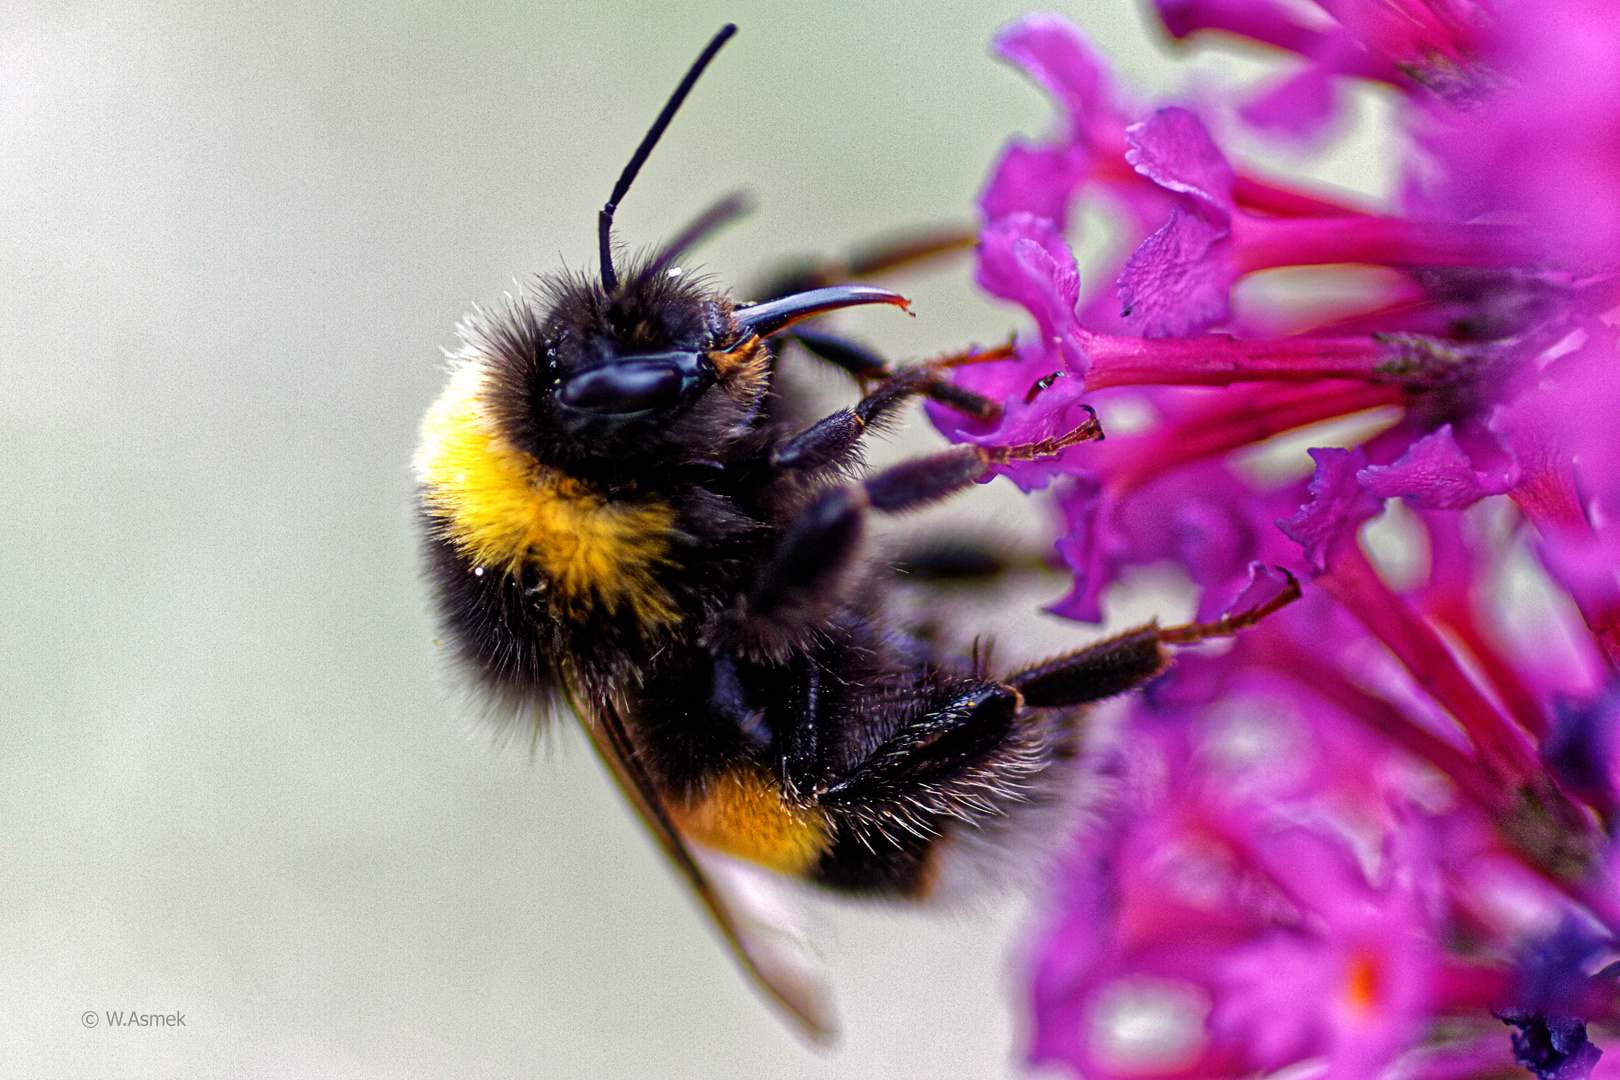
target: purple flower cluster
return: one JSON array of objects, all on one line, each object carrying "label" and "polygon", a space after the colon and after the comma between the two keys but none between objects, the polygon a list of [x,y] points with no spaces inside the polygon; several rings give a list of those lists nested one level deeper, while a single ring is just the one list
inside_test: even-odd
[{"label": "purple flower cluster", "polygon": [[[1620,1054],[1600,1050],[1620,1029],[1620,276],[1620,7],[1611,0],[1313,0],[1157,0],[1170,35],[1234,34],[1297,56],[1290,73],[1219,115],[1283,139],[1311,136],[1334,116],[1345,80],[1374,80],[1395,90],[1407,149],[1399,190],[1382,213],[1251,174],[1212,136],[1212,102],[1141,109],[1126,101],[1079,30],[1056,16],[1032,15],[1001,32],[995,47],[1053,96],[1059,119],[1048,138],[1009,144],[982,191],[977,283],[1029,312],[1014,358],[957,369],[957,382],[1006,405],[993,427],[929,407],[950,438],[999,446],[1071,430],[1095,407],[1109,438],[1004,469],[1022,489],[1050,488],[1067,528],[1056,548],[1074,581],[1053,612],[1099,622],[1109,589],[1135,566],[1173,565],[1199,590],[1199,619],[1250,606],[1288,570],[1305,583],[1304,599],[1226,644],[1189,651],[1096,738],[1101,797],[1054,878],[1052,912],[1034,951],[1032,1061],[1067,1065],[1089,1079],[1235,1077],[1288,1069],[1313,1076],[1455,1080],[1526,1068],[1544,1080],[1620,1074]],[[1278,302],[1233,304],[1233,286],[1274,267],[1375,266],[1384,285],[1321,322]],[[1130,254],[1099,282],[1082,282],[1068,240],[1083,200],[1110,211]],[[1256,466],[1257,446],[1283,433],[1350,417],[1359,442],[1313,449],[1292,480]],[[1420,568],[1395,577],[1363,526],[1388,517]]]}]

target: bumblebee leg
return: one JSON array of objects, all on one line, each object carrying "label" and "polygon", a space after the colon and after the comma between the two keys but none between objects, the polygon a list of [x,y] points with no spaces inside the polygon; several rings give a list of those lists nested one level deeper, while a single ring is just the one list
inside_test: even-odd
[{"label": "bumblebee leg", "polygon": [[[858,250],[844,258],[809,259],[787,265],[767,279],[759,297],[762,302],[898,270],[970,250],[978,242],[976,229],[937,229],[888,239]],[[783,335],[803,346],[807,351],[846,370],[860,382],[863,392],[869,383],[891,378],[893,371],[885,361],[870,350],[846,339],[802,329]],[[991,424],[999,418],[999,406],[937,377],[921,388],[924,395],[964,414]],[[1008,358],[1014,354],[1010,344],[1002,349],[966,352],[955,358],[942,358],[930,365],[937,371],[962,363]]]},{"label": "bumblebee leg", "polygon": [[839,367],[864,385],[888,379],[894,373],[885,359],[862,344],[842,337],[797,329],[784,332],[783,337],[798,344],[819,359]]},{"label": "bumblebee leg", "polygon": [[891,420],[901,405],[919,392],[924,375],[920,372],[886,379],[853,407],[838,410],[778,447],[772,454],[771,463],[777,470],[814,471],[850,463],[859,440],[870,429],[883,427]]},{"label": "bumblebee leg", "polygon": [[1277,569],[1286,578],[1286,585],[1276,596],[1241,612],[1204,624],[1195,623],[1159,630],[1159,640],[1172,644],[1188,644],[1211,638],[1229,636],[1254,625],[1262,619],[1299,599],[1302,593],[1298,580],[1286,569],[1279,567]]},{"label": "bumblebee leg", "polygon": [[982,680],[962,681],[952,686],[934,685],[929,702],[886,703],[866,722],[889,733],[876,746],[834,771],[809,772],[797,781],[797,792],[816,806],[833,826],[832,842],[812,872],[813,879],[826,886],[856,893],[918,896],[928,893],[938,880],[941,836],[958,827],[990,837],[1023,808],[1059,805],[1068,786],[1079,731],[1071,719],[1022,710],[1020,695],[1008,685]]},{"label": "bumblebee leg", "polygon": [[708,208],[662,247],[650,265],[653,272],[666,270],[691,248],[705,241],[727,225],[750,213],[754,208],[753,198],[745,191],[737,191],[729,194]]},{"label": "bumblebee leg", "polygon": [[1161,642],[1158,627],[1150,625],[1136,629],[1024,670],[1009,677],[1006,682],[1022,694],[1027,705],[1038,708],[1054,708],[1080,705],[1104,699],[1136,687],[1156,676],[1169,665],[1170,655]]},{"label": "bumblebee leg", "polygon": [[890,568],[904,583],[928,586],[971,586],[991,583],[1012,574],[1062,570],[1061,564],[1054,561],[1049,549],[1011,548],[981,537],[943,535],[923,538],[909,543],[891,555],[888,561]]},{"label": "bumblebee leg", "polygon": [[1102,436],[1101,428],[1093,414],[1086,423],[1068,433],[1032,443],[1001,448],[964,444],[939,453],[905,461],[876,473],[855,486],[829,489],[809,504],[788,527],[776,550],[759,573],[746,601],[749,615],[768,614],[796,590],[811,590],[847,563],[859,539],[863,516],[868,509],[892,514],[917,509],[966,489],[989,475],[996,465],[1054,455],[1070,446]]},{"label": "bumblebee leg", "polygon": [[1025,670],[1008,678],[1008,683],[1022,693],[1028,706],[1047,708],[1074,706],[1103,699],[1136,687],[1164,671],[1171,659],[1165,645],[1188,644],[1214,637],[1229,636],[1251,626],[1301,597],[1300,586],[1292,574],[1282,569],[1288,584],[1273,598],[1248,609],[1210,623],[1164,628],[1148,625]]},{"label": "bumblebee leg", "polygon": [[1012,343],[985,350],[974,348],[935,358],[913,366],[895,369],[869,348],[844,338],[803,330],[784,332],[784,337],[800,345],[817,358],[831,363],[852,375],[865,393],[873,383],[905,379],[912,385],[911,393],[919,393],[963,415],[987,424],[998,422],[1002,410],[999,404],[955,384],[944,376],[949,369],[968,364],[1007,359],[1015,355]]},{"label": "bumblebee leg", "polygon": [[[892,552],[882,561],[890,582],[911,596],[901,620],[906,640],[913,643],[917,662],[951,664],[962,640],[949,629],[962,621],[961,600],[970,596],[975,604],[994,600],[1014,581],[1032,574],[1058,573],[1061,569],[1049,548],[1012,547],[981,537],[946,534],[917,539]],[[975,638],[973,644],[973,671],[986,671],[991,642]]]},{"label": "bumblebee leg", "polygon": [[969,799],[974,812],[995,813],[994,807],[964,790],[948,797],[941,789],[959,786],[965,772],[981,765],[1006,741],[1018,718],[1020,695],[1010,686],[988,683],[975,686],[944,706],[915,717],[843,777],[822,784],[813,792],[819,804],[833,809],[864,804],[910,802],[937,812],[946,809],[946,799]]},{"label": "bumblebee leg", "polygon": [[804,291],[843,283],[917,265],[972,249],[977,242],[977,230],[941,228],[887,239],[856,250],[847,256],[800,260],[784,266],[769,277],[760,295],[762,302]]},{"label": "bumblebee leg", "polygon": [[919,393],[932,397],[967,415],[988,421],[994,421],[1000,414],[1000,405],[942,380],[935,366],[930,364],[895,371],[883,370],[881,381],[854,406],[833,413],[779,447],[772,455],[772,465],[779,470],[814,471],[851,463],[855,447],[868,429],[881,429],[893,420],[900,406]]}]

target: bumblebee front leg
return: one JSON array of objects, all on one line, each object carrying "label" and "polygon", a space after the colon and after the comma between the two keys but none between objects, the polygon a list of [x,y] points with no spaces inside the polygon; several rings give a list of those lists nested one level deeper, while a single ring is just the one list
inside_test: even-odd
[{"label": "bumblebee front leg", "polygon": [[794,594],[820,589],[847,564],[858,542],[867,510],[896,514],[923,507],[963,490],[986,478],[997,465],[1056,455],[1068,447],[1103,436],[1094,413],[1085,424],[1065,434],[1031,443],[1007,447],[994,447],[965,444],[931,455],[904,461],[872,475],[856,485],[828,489],[809,504],[787,528],[775,552],[759,572],[746,599],[746,617],[768,616]]},{"label": "bumblebee front leg", "polygon": [[778,471],[814,472],[850,464],[855,457],[859,441],[870,429],[880,429],[893,419],[898,409],[921,389],[921,372],[916,376],[887,379],[853,407],[837,410],[775,449],[771,457],[771,466]]},{"label": "bumblebee front leg", "polygon": [[956,358],[948,358],[896,371],[884,370],[876,388],[867,393],[855,406],[834,412],[774,450],[771,460],[772,467],[780,471],[815,471],[850,464],[861,438],[871,429],[881,430],[895,418],[899,407],[920,393],[972,418],[991,423],[1000,418],[1000,405],[942,379],[940,366]]},{"label": "bumblebee front leg", "polygon": [[999,422],[1002,411],[1000,405],[950,381],[944,374],[954,367],[1013,358],[1015,351],[1011,343],[984,350],[973,348],[929,360],[911,367],[895,369],[870,349],[844,338],[793,328],[782,335],[800,345],[813,355],[842,369],[854,377],[865,394],[871,385],[897,380],[910,380],[912,387],[910,393],[919,393],[963,415],[987,424]]}]

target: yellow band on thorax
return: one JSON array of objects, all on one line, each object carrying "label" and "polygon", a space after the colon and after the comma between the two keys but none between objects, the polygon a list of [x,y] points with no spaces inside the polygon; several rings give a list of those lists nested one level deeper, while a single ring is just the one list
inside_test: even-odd
[{"label": "yellow band on thorax", "polygon": [[428,509],[443,520],[446,538],[475,566],[511,573],[531,564],[542,569],[556,597],[566,609],[578,611],[597,605],[611,615],[627,605],[642,623],[658,626],[673,624],[679,616],[657,573],[670,566],[669,539],[676,518],[673,509],[662,501],[609,500],[578,479],[542,465],[507,441],[495,428],[483,397],[484,375],[478,364],[466,364],[455,372],[445,392],[426,414],[414,465]]}]

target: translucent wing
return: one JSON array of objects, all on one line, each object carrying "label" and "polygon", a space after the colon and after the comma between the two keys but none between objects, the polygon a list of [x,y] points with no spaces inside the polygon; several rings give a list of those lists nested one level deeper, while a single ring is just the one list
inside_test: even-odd
[{"label": "translucent wing", "polygon": [[800,1032],[813,1043],[828,1044],[837,1036],[837,1022],[828,981],[804,938],[797,911],[768,872],[744,862],[689,844],[672,824],[638,757],[615,703],[582,694],[576,689],[570,691],[570,699],[596,752],[667,857],[694,892],[740,964],[762,992],[792,1019]]}]

